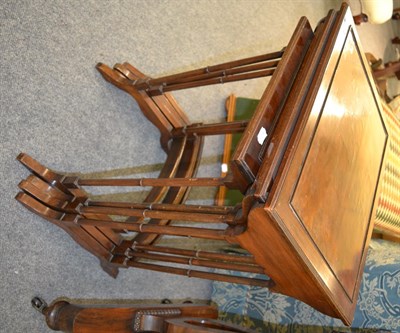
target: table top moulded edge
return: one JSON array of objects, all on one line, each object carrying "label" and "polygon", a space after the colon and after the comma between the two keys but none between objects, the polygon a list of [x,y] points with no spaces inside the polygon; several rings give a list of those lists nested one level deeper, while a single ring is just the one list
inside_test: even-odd
[{"label": "table top moulded edge", "polygon": [[[353,318],[357,300],[359,286],[365,261],[368,246],[372,231],[374,214],[379,190],[379,176],[384,160],[387,135],[377,92],[363,52],[359,48],[360,43],[355,29],[350,10],[347,5],[343,4],[337,16],[335,26],[331,34],[329,43],[325,49],[325,58],[322,58],[316,73],[313,85],[309,92],[289,142],[288,147],[279,168],[269,193],[266,194],[266,203],[261,202],[253,208],[249,215],[248,228],[246,232],[236,238],[244,248],[249,248],[249,243],[257,262],[265,268],[266,274],[270,276],[276,284],[272,290],[294,297],[333,317],[340,318],[345,324],[350,325]],[[373,200],[366,229],[360,256],[357,274],[354,284],[353,295],[349,298],[345,291],[320,253],[300,224],[289,226],[281,219],[281,210],[278,206],[279,199],[282,191],[292,186],[285,183],[291,160],[295,153],[313,107],[323,76],[329,65],[334,68],[330,54],[344,46],[346,39],[350,34],[356,44],[358,55],[375,102],[382,125],[383,132],[385,137]],[[286,198],[290,204],[292,193],[288,192],[290,197]],[[310,250],[305,250],[305,243]],[[291,209],[289,204],[285,209]]]},{"label": "table top moulded edge", "polygon": [[282,57],[268,84],[258,105],[242,136],[242,137],[232,157],[230,168],[236,184],[240,184],[240,190],[244,193],[253,182],[261,163],[260,157],[263,151],[263,144],[257,141],[257,135],[263,129],[269,132],[279,114],[293,82],[314,35],[308,20],[303,16],[299,21],[290,41],[285,49]]}]

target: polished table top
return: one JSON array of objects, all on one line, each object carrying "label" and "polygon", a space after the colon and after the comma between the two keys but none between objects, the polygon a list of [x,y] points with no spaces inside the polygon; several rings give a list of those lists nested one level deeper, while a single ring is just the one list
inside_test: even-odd
[{"label": "polished table top", "polygon": [[[280,116],[287,125],[278,123],[267,139],[267,154],[261,166],[252,189],[259,198],[265,199],[250,212],[248,230],[238,238],[240,243],[252,253],[276,284],[274,290],[295,297],[330,315],[339,318],[348,325],[352,322],[367,250],[372,231],[380,174],[384,159],[387,135],[375,86],[358,39],[349,9],[344,5],[340,12],[331,15],[330,30],[326,29],[328,37],[320,39],[319,44],[324,43],[320,50],[318,63],[306,60],[291,91],[297,92],[288,98]],[[288,113],[298,111],[298,117],[292,120],[293,128],[289,135],[280,161],[277,165],[272,184],[265,186],[266,176],[271,168],[268,159],[268,151],[273,151],[274,147],[268,147],[283,138],[279,127],[288,125],[284,112]],[[303,91],[303,97],[299,98],[299,91]]]}]

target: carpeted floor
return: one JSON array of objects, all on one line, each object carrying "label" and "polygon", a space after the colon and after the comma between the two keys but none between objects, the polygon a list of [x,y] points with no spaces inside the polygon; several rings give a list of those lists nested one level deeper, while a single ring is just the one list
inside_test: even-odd
[{"label": "carpeted floor", "polygon": [[[1,301],[0,332],[49,332],[42,317],[31,308],[30,299],[37,294],[49,301],[57,297],[104,299],[185,299],[209,299],[211,282],[134,269],[122,271],[117,279],[112,279],[101,270],[97,259],[76,245],[63,231],[29,212],[14,200],[18,183],[29,174],[14,158],[21,152],[26,152],[55,170],[87,174],[128,175],[147,174],[163,162],[165,156],[159,145],[158,132],[144,117],[132,99],[103,80],[94,67],[100,61],[112,66],[116,62],[128,61],[147,74],[156,76],[282,49],[287,42],[300,16],[307,16],[313,26],[332,8],[339,8],[340,1],[322,1],[204,0],[60,1],[26,0],[16,1],[2,0],[0,4],[0,74],[1,128],[0,197]],[[178,92],[176,97],[193,121],[214,121],[224,118],[224,98],[231,93],[256,98],[261,96],[259,80]],[[377,57],[391,57],[389,39],[393,37],[393,27],[390,23],[379,28],[368,25],[361,27],[362,39]],[[201,172],[205,174],[218,173],[216,162],[222,146],[221,137],[207,141],[205,152],[206,163]]]}]

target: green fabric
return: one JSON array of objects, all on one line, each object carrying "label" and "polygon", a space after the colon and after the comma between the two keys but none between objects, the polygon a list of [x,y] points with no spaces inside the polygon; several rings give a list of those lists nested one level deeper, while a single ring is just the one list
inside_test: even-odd
[{"label": "green fabric", "polygon": [[[251,118],[259,102],[259,99],[253,99],[237,97],[236,101],[236,105],[234,119],[235,121],[246,120]],[[229,189],[226,193],[225,202],[226,205],[233,206],[238,203],[242,201],[244,195],[238,190]],[[238,133],[232,135],[231,156],[232,156],[241,138],[242,134]]]}]

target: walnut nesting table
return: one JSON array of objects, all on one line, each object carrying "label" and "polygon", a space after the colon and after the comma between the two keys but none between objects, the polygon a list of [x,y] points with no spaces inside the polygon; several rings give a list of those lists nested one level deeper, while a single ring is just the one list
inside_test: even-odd
[{"label": "walnut nesting table", "polygon": [[[250,210],[247,231],[237,237],[242,247],[248,250],[276,284],[271,290],[297,298],[331,316],[341,318],[343,322],[350,325],[355,308],[367,250],[372,231],[379,180],[385,152],[387,134],[381,114],[381,106],[369,69],[362,52],[349,9],[343,9],[335,19],[329,16],[325,20],[333,20],[333,26],[318,62],[314,65],[312,60],[302,68],[299,74],[303,79],[295,82],[279,120],[262,148],[266,151],[252,188],[252,194],[259,198],[259,203]],[[249,123],[249,137],[256,136],[260,129],[256,123]]]},{"label": "walnut nesting table", "polygon": [[[331,10],[313,32],[306,18],[301,19],[285,50],[155,79],[146,76],[130,64],[118,64],[112,69],[102,63],[97,66],[104,78],[134,97],[145,116],[160,130],[161,144],[168,156],[158,178],[100,179],[84,179],[57,173],[45,167],[26,154],[20,154],[17,159],[33,173],[18,185],[21,190],[16,199],[33,212],[62,228],[79,244],[99,259],[103,269],[115,278],[120,268],[133,267],[209,279],[267,287],[274,291],[294,297],[331,316],[339,318],[346,324],[351,324],[355,308],[368,245],[371,236],[380,176],[387,142],[387,135],[374,83],[360,45],[349,8],[345,3],[338,12]],[[248,121],[208,124],[191,124],[189,119],[169,92],[212,84],[257,78],[263,76],[272,76],[252,118]],[[229,173],[223,178],[195,178],[205,136],[244,133],[229,164]],[[185,202],[190,188],[196,186],[225,186],[240,190],[245,197],[236,206],[190,205]],[[93,201],[84,188],[91,186],[150,186],[151,190],[144,202]],[[249,255],[228,254],[197,248],[192,249],[169,246],[157,246],[156,242],[164,235],[190,237],[240,245]],[[270,279],[239,276],[231,271],[266,274]],[[172,224],[175,220],[186,221],[190,227]],[[213,228],[197,227],[198,223],[214,224]],[[226,269],[226,273],[219,272],[208,268]],[[125,237],[127,231],[135,233],[134,237]]]}]

